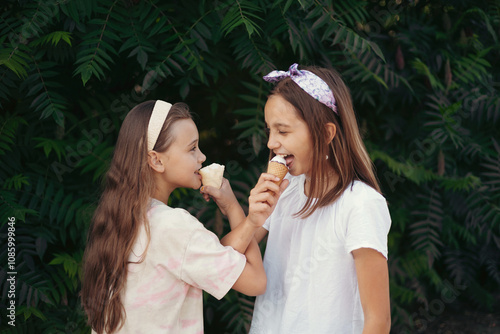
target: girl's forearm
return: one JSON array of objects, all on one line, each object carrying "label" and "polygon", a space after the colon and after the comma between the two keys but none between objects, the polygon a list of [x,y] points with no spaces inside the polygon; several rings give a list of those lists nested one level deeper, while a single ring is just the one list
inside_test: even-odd
[{"label": "girl's forearm", "polygon": [[[243,219],[243,221],[232,228],[232,231],[225,236],[221,239],[221,244],[225,246],[230,246],[239,252],[245,254],[250,243],[254,239],[254,235],[257,230],[258,229],[251,224],[247,223],[247,219]],[[260,257],[260,250],[259,255]]]},{"label": "girl's forearm", "polygon": [[227,218],[228,218],[231,229],[232,230],[242,222],[246,217],[246,216],[240,204],[236,202],[236,204],[231,207],[231,208],[227,210]]},{"label": "girl's forearm", "polygon": [[249,296],[255,296],[263,294],[266,290],[267,280],[263,265],[259,247],[256,241],[252,239],[247,248],[245,254],[247,262],[242,273],[232,288]]},{"label": "girl's forearm", "polygon": [[255,295],[260,295],[264,293],[266,289],[267,283],[267,279],[263,264],[262,258],[259,246],[255,239],[253,237],[250,243],[245,254],[247,260],[247,264],[251,265],[254,276],[251,283],[249,283],[253,285]]}]

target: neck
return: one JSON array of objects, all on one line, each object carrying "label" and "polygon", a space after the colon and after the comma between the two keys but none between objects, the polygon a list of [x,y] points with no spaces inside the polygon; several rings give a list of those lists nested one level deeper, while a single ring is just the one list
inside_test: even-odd
[{"label": "neck", "polygon": [[162,202],[167,205],[168,205],[169,196],[175,188],[173,188],[163,180],[159,177],[155,177],[155,186],[156,184],[155,190],[152,197]]}]

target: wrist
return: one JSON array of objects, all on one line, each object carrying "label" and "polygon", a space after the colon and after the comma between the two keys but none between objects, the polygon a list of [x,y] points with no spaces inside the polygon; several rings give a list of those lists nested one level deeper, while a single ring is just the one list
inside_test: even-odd
[{"label": "wrist", "polygon": [[225,236],[221,240],[221,244],[225,246],[232,246],[234,249],[243,254],[245,253],[248,246],[253,240],[258,228],[247,219],[244,219],[241,223],[236,226]]},{"label": "wrist", "polygon": [[250,217],[246,217],[241,221],[240,225],[243,225],[239,228],[245,229],[243,230],[247,231],[247,234],[251,234],[253,238],[253,236],[258,229],[259,229],[260,225],[252,220]]},{"label": "wrist", "polygon": [[259,229],[264,224],[266,219],[258,215],[253,215],[249,213],[249,215],[245,218],[246,223],[250,225],[256,229]]}]

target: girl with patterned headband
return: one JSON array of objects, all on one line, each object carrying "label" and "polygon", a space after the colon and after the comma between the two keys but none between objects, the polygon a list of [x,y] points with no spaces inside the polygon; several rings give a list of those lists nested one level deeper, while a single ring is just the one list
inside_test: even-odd
[{"label": "girl with patterned headband", "polygon": [[273,176],[262,176],[249,198],[249,214],[246,218],[232,191],[228,181],[224,179],[221,189],[211,189],[210,194],[230,222],[237,221],[239,226],[220,240],[185,210],[168,206],[169,197],[173,190],[180,187],[197,189],[202,185],[199,171],[205,158],[198,145],[198,131],[186,105],[182,103],[172,104],[160,100],[144,102],[132,109],[124,120],[119,134],[110,168],[106,176],[106,186],[94,215],[85,252],[81,295],[84,308],[94,333],[203,333],[202,289],[220,300],[231,288],[249,295],[262,294],[267,286],[259,247],[252,236],[270,214],[282,189],[272,182]]},{"label": "girl with patterned headband", "polygon": [[257,297],[250,334],[274,333],[315,333],[390,333],[389,283],[387,261],[387,237],[391,222],[387,204],[381,193],[370,159],[360,136],[349,91],[336,71],[317,67],[306,67],[299,69],[295,63],[288,71],[274,71],[265,76],[264,80],[276,83],[265,105],[265,120],[269,136],[267,145],[272,156],[279,155],[285,158],[289,172],[286,178],[291,182],[280,198],[274,211],[255,235],[258,242],[268,233],[264,264],[267,276],[267,291],[262,295]]}]

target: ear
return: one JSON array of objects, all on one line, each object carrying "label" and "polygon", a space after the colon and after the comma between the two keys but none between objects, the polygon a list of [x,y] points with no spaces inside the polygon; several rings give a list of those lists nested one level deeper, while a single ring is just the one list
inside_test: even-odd
[{"label": "ear", "polygon": [[165,171],[165,167],[164,163],[159,155],[156,151],[149,151],[148,154],[148,163],[151,168],[155,171],[159,173],[163,173]]},{"label": "ear", "polygon": [[334,123],[330,122],[328,123],[326,123],[325,127],[326,133],[327,137],[326,135],[327,144],[331,142],[334,138],[336,134],[336,126]]}]

